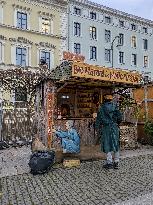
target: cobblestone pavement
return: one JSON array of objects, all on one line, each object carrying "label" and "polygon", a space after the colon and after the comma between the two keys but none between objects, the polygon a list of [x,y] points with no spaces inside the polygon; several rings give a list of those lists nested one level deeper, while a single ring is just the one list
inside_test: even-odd
[{"label": "cobblestone pavement", "polygon": [[104,161],[97,161],[81,163],[80,168],[65,169],[61,168],[55,168],[47,174],[34,176],[30,174],[24,174],[13,176],[4,177],[0,179],[1,199],[0,204],[5,205],[49,205],[113,205],[152,205],[153,203],[150,197],[153,196],[153,154],[146,155],[122,159],[121,161],[119,170],[104,170],[102,167]]},{"label": "cobblestone pavement", "polygon": [[31,149],[30,146],[24,146],[20,148],[11,148],[3,150],[0,150],[0,178],[3,177],[8,176],[21,174],[25,173],[29,173],[29,168],[28,164],[31,153]]},{"label": "cobblestone pavement", "polygon": [[[29,173],[29,168],[28,164],[31,153],[31,147],[29,146],[24,146],[20,148],[11,148],[3,150],[0,150],[0,178],[2,177],[16,175],[25,173]],[[149,146],[142,146],[138,149],[134,150],[122,150],[121,153],[121,159],[123,159],[128,157],[132,158],[131,157],[143,155],[153,154],[153,147]]]}]

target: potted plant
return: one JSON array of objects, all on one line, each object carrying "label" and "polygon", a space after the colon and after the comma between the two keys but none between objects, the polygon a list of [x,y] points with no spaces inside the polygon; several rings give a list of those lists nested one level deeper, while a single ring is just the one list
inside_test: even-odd
[{"label": "potted plant", "polygon": [[153,145],[153,119],[149,119],[151,120],[146,121],[144,126],[144,130],[147,135],[148,139],[148,144]]}]

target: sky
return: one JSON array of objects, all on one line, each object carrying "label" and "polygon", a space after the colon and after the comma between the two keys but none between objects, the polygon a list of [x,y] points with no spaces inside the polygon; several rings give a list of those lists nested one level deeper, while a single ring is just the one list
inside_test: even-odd
[{"label": "sky", "polygon": [[131,14],[148,19],[153,20],[153,0],[89,0],[96,3],[103,4],[101,5],[107,6],[111,8],[117,9],[121,11],[127,12],[127,13]]}]

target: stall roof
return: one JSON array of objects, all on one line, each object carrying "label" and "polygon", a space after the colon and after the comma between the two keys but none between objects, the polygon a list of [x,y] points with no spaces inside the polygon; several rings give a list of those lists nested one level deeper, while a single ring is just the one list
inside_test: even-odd
[{"label": "stall roof", "polygon": [[52,73],[53,78],[59,86],[64,86],[64,84],[68,87],[73,87],[77,86],[100,87],[126,87],[124,88],[133,87],[138,87],[140,86],[141,76],[138,72],[132,72],[115,69],[113,69],[102,67],[90,65],[83,63],[77,62],[63,61],[60,66],[53,70]]}]

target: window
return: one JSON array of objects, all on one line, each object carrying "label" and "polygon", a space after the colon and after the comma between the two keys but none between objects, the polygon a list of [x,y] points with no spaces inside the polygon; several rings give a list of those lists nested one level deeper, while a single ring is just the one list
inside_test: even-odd
[{"label": "window", "polygon": [[79,54],[81,53],[81,47],[80,43],[74,43],[74,53]]},{"label": "window", "polygon": [[97,17],[96,12],[92,12],[94,11],[90,12],[90,18],[94,20],[96,20]]},{"label": "window", "polygon": [[42,18],[42,32],[46,34],[49,34],[50,33],[50,29],[51,23],[50,25],[50,20],[45,18]]},{"label": "window", "polygon": [[147,33],[148,31],[146,27],[143,27],[142,30],[144,33]]},{"label": "window", "polygon": [[92,39],[96,39],[97,38],[97,34],[96,29],[95,27],[90,27],[90,38]]},{"label": "window", "polygon": [[111,31],[109,30],[105,30],[105,40],[106,42],[110,42],[111,40]]},{"label": "window", "polygon": [[4,18],[3,11],[3,7],[4,1],[1,1],[0,4],[0,23],[3,24],[3,16]]},{"label": "window", "polygon": [[80,36],[81,34],[81,24],[76,22],[74,22],[74,35],[76,36]]},{"label": "window", "polygon": [[105,16],[105,23],[109,23],[110,25],[111,21],[111,17],[109,16]]},{"label": "window", "polygon": [[137,55],[136,54],[132,54],[132,65],[135,66],[137,65]]},{"label": "window", "polygon": [[124,34],[120,33],[119,35],[118,44],[123,46],[124,42]]},{"label": "window", "polygon": [[148,48],[148,40],[147,39],[143,39],[143,47],[146,51]]},{"label": "window", "polygon": [[131,46],[134,48],[136,48],[136,36],[132,36],[131,41]]},{"label": "window", "polygon": [[144,56],[144,67],[148,67],[148,56]]},{"label": "window", "polygon": [[22,87],[19,87],[15,89],[15,101],[27,101],[27,90],[26,89]]},{"label": "window", "polygon": [[90,49],[90,59],[95,60],[97,59],[97,48],[95,46],[91,46]]},{"label": "window", "polygon": [[40,54],[40,60],[44,60],[42,61],[46,62],[46,65],[47,63],[49,70],[50,68],[50,62],[51,64],[50,59],[50,52],[46,51],[41,51]]},{"label": "window", "polygon": [[74,7],[74,14],[79,15],[81,15],[81,9],[77,7]]},{"label": "window", "polygon": [[136,25],[135,24],[131,24],[131,28],[132,30],[136,30]]},{"label": "window", "polygon": [[106,62],[110,62],[111,60],[111,50],[109,49],[105,49],[105,60]]},{"label": "window", "polygon": [[119,62],[120,64],[124,63],[124,52],[119,51]]},{"label": "window", "polygon": [[120,20],[119,21],[119,25],[120,27],[124,27],[124,21]]},{"label": "window", "polygon": [[2,53],[2,42],[0,42],[0,64],[3,60]]},{"label": "window", "polygon": [[22,12],[17,12],[17,26],[18,28],[27,29],[27,14]]},{"label": "window", "polygon": [[25,67],[27,64],[26,60],[27,56],[27,49],[25,48],[20,47],[16,47],[16,65],[19,65]]}]

